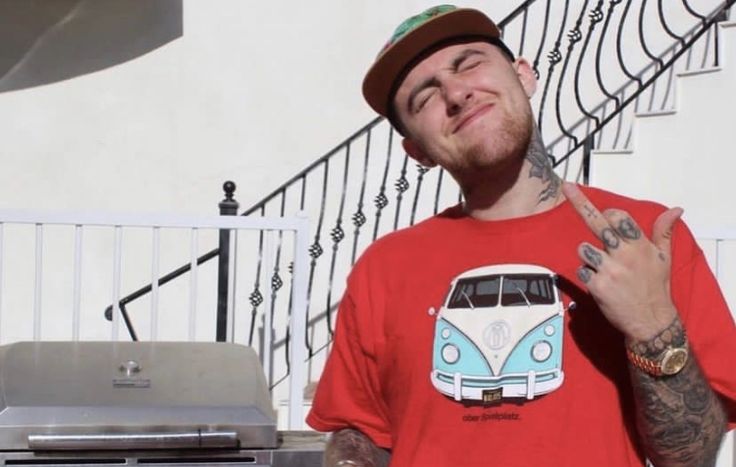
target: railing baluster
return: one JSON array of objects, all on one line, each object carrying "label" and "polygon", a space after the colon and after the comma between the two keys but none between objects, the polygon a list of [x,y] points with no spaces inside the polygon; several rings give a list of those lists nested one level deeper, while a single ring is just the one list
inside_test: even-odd
[{"label": "railing baluster", "polygon": [[117,341],[119,334],[119,324],[121,315],[120,302],[120,294],[122,263],[122,226],[114,226],[114,241],[113,264],[113,284],[112,291],[113,309],[111,339],[113,341]]},{"label": "railing baluster", "polygon": [[[587,10],[588,0],[585,1],[573,28],[568,34],[569,43],[558,83],[555,101],[555,114],[559,130],[567,137],[577,144],[578,138],[568,131],[562,119],[561,106],[561,101],[563,85],[565,80],[566,74],[572,55],[576,43],[582,39],[582,35],[580,31],[580,27],[586,8]],[[579,107],[579,98],[576,91],[575,97]]]},{"label": "railing baluster", "polygon": [[[227,301],[230,291],[228,288],[229,280],[229,265],[231,254],[229,247],[230,245],[230,230],[226,229],[219,230],[218,253],[218,269],[217,284],[218,296],[216,326],[216,341],[227,341]],[[219,214],[225,216],[232,216],[237,215],[239,204],[234,198],[234,193],[236,189],[235,183],[231,181],[226,181],[223,185],[223,190],[225,193],[225,198],[218,204]],[[196,263],[191,263],[191,270],[195,269]]]},{"label": "railing baluster", "polygon": [[[264,294],[263,336],[263,348],[262,363],[264,371],[269,387],[273,381],[273,327],[274,318],[272,312],[273,296],[271,290]],[[273,231],[269,230],[265,232],[265,243],[263,251],[264,274],[268,275],[273,263],[273,256],[274,244]]]},{"label": "railing baluster", "polygon": [[[309,302],[312,303],[312,286],[314,283],[314,274],[317,267],[317,259],[325,252],[319,242],[325,218],[325,209],[327,201],[327,183],[330,171],[330,163],[329,159],[325,159],[324,163],[324,167],[322,175],[322,196],[320,199],[319,216],[317,222],[317,230],[314,235],[314,241],[309,248],[309,254],[312,258],[309,267],[309,283],[308,292]],[[327,334],[331,336],[330,322],[325,319],[325,326],[327,326]],[[309,347],[309,355],[311,358],[313,349],[311,345]]]},{"label": "railing baluster", "polygon": [[623,43],[622,37],[623,35],[623,31],[631,4],[632,4],[632,0],[628,0],[624,8],[617,32],[616,43],[616,47],[617,59],[622,70],[627,77],[631,80],[637,82],[639,90],[643,85],[641,79],[629,70],[625,63],[622,49]]},{"label": "railing baluster", "polygon": [[409,189],[410,185],[406,177],[407,167],[409,156],[405,154],[401,171],[400,176],[395,183],[395,188],[397,192],[395,216],[393,226],[393,230],[397,230],[399,223],[402,200],[403,200],[403,194]]},{"label": "railing baluster", "polygon": [[[598,127],[599,119],[592,113],[586,109],[580,96],[580,73],[582,68],[582,64],[586,54],[590,41],[595,30],[596,25],[603,20],[604,16],[602,9],[603,0],[599,0],[599,2],[590,14],[590,25],[581,49],[575,70],[574,81],[574,94],[577,105],[580,110],[586,117],[595,121],[595,126]],[[580,24],[576,24],[576,31],[580,35]],[[584,10],[578,20],[582,23]],[[603,90],[602,83],[598,81],[599,87]]]},{"label": "railing baluster", "polygon": [[[235,337],[234,333],[235,327],[235,302],[237,294],[236,282],[237,268],[237,261],[228,261],[228,292],[226,313],[227,315],[226,342],[235,342]],[[231,258],[237,258],[238,234],[238,230],[231,230],[229,237],[229,249]]]},{"label": "railing baluster", "polygon": [[[538,66],[544,47],[547,35],[549,23],[550,15],[550,8],[551,0],[547,0],[545,10],[544,22],[542,30],[542,33],[535,57],[533,62],[532,67],[535,73],[536,78],[539,79],[540,75]],[[540,131],[541,129],[541,123],[540,126]]]},{"label": "railing baluster", "polygon": [[549,90],[556,65],[562,60],[562,55],[560,51],[560,47],[566,24],[569,5],[569,0],[565,0],[565,5],[560,28],[553,49],[548,54],[548,58],[550,65],[548,69],[544,87],[538,110],[538,126],[541,132],[544,133],[543,124],[544,122],[543,118],[546,100],[548,96]]},{"label": "railing baluster", "polygon": [[[603,81],[601,70],[601,60],[604,43],[615,8],[618,3],[612,1],[609,5],[608,13],[605,17],[605,21],[601,32],[600,37],[596,51],[595,68],[596,80],[600,89],[608,99],[613,100],[615,104],[615,110],[618,110],[620,103],[615,94],[610,92]],[[597,11],[601,11],[602,1],[597,5]]]},{"label": "railing baluster", "polygon": [[36,224],[35,229],[35,275],[34,296],[33,319],[33,341],[39,341],[41,337],[41,324],[42,302],[42,290],[43,268],[43,224]]},{"label": "railing baluster", "polygon": [[670,97],[672,89],[675,76],[674,71],[674,67],[669,67],[667,72],[668,76],[664,96],[659,110],[665,110],[667,107],[667,103]]},{"label": "railing baluster", "polygon": [[[260,283],[263,260],[264,235],[263,231],[259,231],[258,253],[258,257],[255,278],[255,282],[253,290],[249,296],[249,300],[251,307],[251,316],[248,341],[249,346],[253,345],[254,334],[258,308],[263,302],[263,296],[260,291]],[[265,205],[261,205],[261,216],[265,216]]]},{"label": "railing baluster", "polygon": [[[297,336],[302,334],[306,335],[308,331],[307,316],[301,316],[295,311],[308,308],[307,284],[305,271],[308,259],[308,225],[305,220],[305,226],[294,233],[294,254],[292,292],[292,296],[290,312],[289,331],[292,335]],[[290,381],[289,394],[290,407],[289,412],[289,429],[294,430],[302,429],[304,420],[302,412],[303,407],[304,387],[306,382],[305,365],[307,354],[306,345],[299,345],[299,341],[295,340],[289,349],[290,360],[293,364]]]},{"label": "railing baluster", "polygon": [[663,7],[662,0],[658,0],[657,7],[659,18],[665,32],[671,37],[679,42],[683,48],[687,45],[686,44],[683,38],[675,33],[669,26],[665,17]]},{"label": "railing baluster", "polygon": [[192,228],[190,231],[190,261],[191,267],[189,287],[189,303],[188,326],[188,338],[190,342],[195,340],[196,334],[196,321],[198,277],[198,267],[196,266],[198,254],[199,232],[197,228]]},{"label": "railing baluster", "polygon": [[3,328],[2,324],[3,310],[4,288],[3,278],[4,260],[4,223],[0,222],[0,343],[2,343],[2,332]]},{"label": "railing baluster", "polygon": [[[271,279],[271,291],[272,295],[271,310],[272,315],[276,313],[277,294],[284,284],[283,280],[280,275],[280,268],[283,238],[283,231],[279,229],[277,236],[276,256],[274,264],[273,273]],[[288,353],[288,347],[290,336],[288,326],[287,326],[285,339],[284,342],[285,347],[286,369],[288,374],[289,370]],[[286,190],[284,190],[281,197],[280,216],[285,217],[286,195]],[[287,306],[286,310],[287,314],[287,319],[290,318],[291,308]]]},{"label": "railing baluster", "polygon": [[410,220],[409,225],[414,225],[416,213],[418,206],[419,199],[424,176],[429,169],[428,167],[425,167],[420,164],[417,164],[417,179],[416,186],[412,208],[410,215]]},{"label": "railing baluster", "polygon": [[374,202],[376,209],[374,230],[372,239],[375,241],[378,236],[380,221],[383,210],[389,203],[388,197],[385,194],[393,146],[393,138],[394,130],[392,126],[389,126],[388,144],[386,161],[384,167],[383,176],[378,195],[375,197]]},{"label": "railing baluster", "polygon": [[349,165],[351,145],[349,142],[345,151],[345,158],[342,187],[337,217],[334,228],[330,231],[330,236],[332,240],[332,252],[328,279],[326,303],[325,309],[327,326],[330,338],[333,336],[334,330],[331,307],[332,301],[332,293],[338,248],[345,236],[342,226],[342,222],[348,183]]},{"label": "railing baluster", "polygon": [[[710,51],[711,38],[711,34],[716,37],[713,39],[714,45],[717,44],[717,25],[715,25],[711,28],[708,28],[708,32],[706,34],[706,39],[704,43],[703,57],[700,66],[701,69],[705,69],[707,66],[708,58]],[[718,57],[716,53],[715,56],[714,63],[713,67],[717,66]]]},{"label": "railing baluster", "polygon": [[664,64],[659,57],[652,53],[647,44],[644,33],[644,22],[646,6],[647,0],[642,0],[639,16],[638,23],[638,27],[640,43],[642,45],[642,49],[649,59],[656,63],[660,69],[664,66]]},{"label": "railing baluster", "polygon": [[72,311],[72,341],[79,341],[80,325],[81,290],[82,268],[83,229],[82,225],[75,225],[74,262],[73,296]]},{"label": "railing baluster", "polygon": [[370,150],[371,134],[371,129],[366,134],[366,140],[362,173],[361,187],[356,212],[352,215],[352,220],[355,227],[354,232],[353,244],[351,258],[351,265],[355,263],[357,252],[357,248],[360,234],[360,230],[367,220],[363,210],[366,184],[367,182],[368,166]]},{"label": "railing baluster", "polygon": [[154,341],[158,339],[159,309],[159,283],[158,279],[160,275],[160,227],[153,227],[152,232],[152,255],[151,274],[152,278],[151,287],[150,322],[150,340]]},{"label": "railing baluster", "polygon": [[519,46],[517,54],[518,57],[524,56],[524,49],[527,26],[528,19],[528,15],[529,11],[526,7],[523,12],[522,19],[522,24],[521,37],[519,42]]},{"label": "railing baluster", "polygon": [[437,186],[435,192],[435,199],[433,209],[433,214],[437,214],[439,211],[439,201],[441,193],[441,190],[444,173],[444,169],[439,168],[438,178],[437,182]]}]

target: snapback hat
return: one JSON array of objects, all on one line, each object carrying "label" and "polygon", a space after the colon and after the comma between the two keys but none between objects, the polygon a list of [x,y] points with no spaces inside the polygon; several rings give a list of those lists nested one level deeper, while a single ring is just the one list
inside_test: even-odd
[{"label": "snapback hat", "polygon": [[469,37],[476,37],[480,40],[486,40],[497,46],[513,60],[513,54],[500,39],[500,31],[494,22],[483,13],[475,9],[461,8],[451,5],[438,5],[407,19],[398,26],[391,37],[381,50],[376,59],[364,78],[362,89],[364,97],[368,103],[375,111],[391,120],[393,116],[390,101],[397,86],[399,78],[403,78],[408,66],[421,54],[437,44],[456,38]]}]

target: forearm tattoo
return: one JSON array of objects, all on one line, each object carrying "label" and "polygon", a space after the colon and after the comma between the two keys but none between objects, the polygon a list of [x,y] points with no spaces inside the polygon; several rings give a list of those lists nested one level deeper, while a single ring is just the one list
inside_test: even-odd
[{"label": "forearm tattoo", "polygon": [[529,178],[533,177],[540,178],[545,185],[544,189],[539,193],[538,204],[557,197],[559,193],[561,184],[561,180],[554,171],[550,160],[538,129],[535,124],[526,157],[532,166],[529,173]]},{"label": "forearm tattoo", "polygon": [[343,429],[332,434],[326,446],[324,457],[324,467],[334,467],[339,461],[348,460],[361,467],[384,467],[388,466],[390,459],[390,454],[385,450],[377,446],[364,434],[354,429]]},{"label": "forearm tattoo", "polygon": [[[714,465],[719,446],[725,432],[726,422],[725,413],[718,398],[709,386],[695,359],[691,353],[688,363],[677,375],[654,377],[630,365],[630,369],[637,408],[637,423],[648,457],[657,466],[681,465],[692,466],[710,466]],[[669,345],[680,346],[686,342],[685,333],[678,318],[669,327],[649,341],[629,344],[632,351],[650,358],[655,358]]]}]

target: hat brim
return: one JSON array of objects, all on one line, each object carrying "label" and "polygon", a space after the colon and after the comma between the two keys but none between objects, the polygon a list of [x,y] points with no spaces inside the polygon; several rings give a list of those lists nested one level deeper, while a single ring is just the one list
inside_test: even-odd
[{"label": "hat brim", "polygon": [[396,80],[402,73],[405,67],[424,51],[436,44],[454,38],[467,36],[486,37],[490,39],[500,39],[500,32],[497,26],[484,14],[478,10],[461,8],[432,18],[420,26],[408,33],[381,53],[364,78],[362,89],[364,97],[370,106],[381,115],[389,116],[389,100]]}]

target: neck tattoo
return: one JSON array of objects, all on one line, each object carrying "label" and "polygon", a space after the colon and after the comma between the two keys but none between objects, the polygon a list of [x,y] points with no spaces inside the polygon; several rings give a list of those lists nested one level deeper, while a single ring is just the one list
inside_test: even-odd
[{"label": "neck tattoo", "polygon": [[540,179],[544,186],[538,197],[538,205],[549,200],[553,200],[553,206],[559,202],[561,181],[554,171],[549,157],[548,156],[538,129],[535,124],[527,153],[525,157],[531,164],[531,168],[529,172],[529,178],[535,177]]}]

